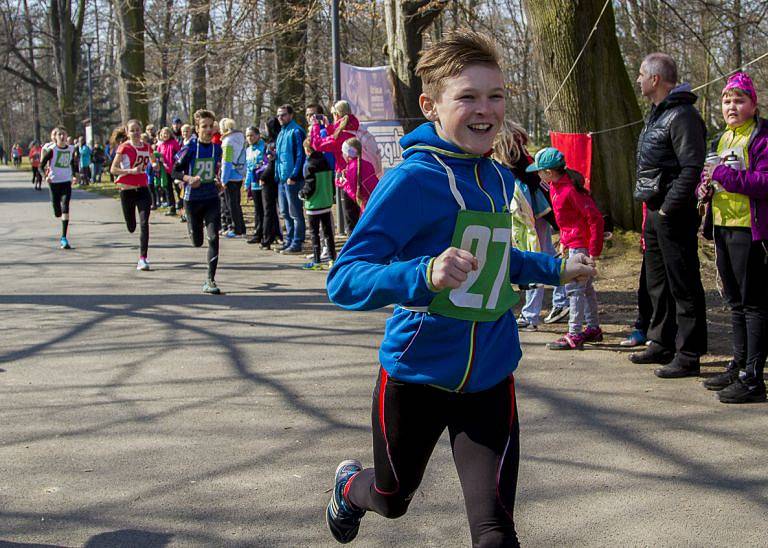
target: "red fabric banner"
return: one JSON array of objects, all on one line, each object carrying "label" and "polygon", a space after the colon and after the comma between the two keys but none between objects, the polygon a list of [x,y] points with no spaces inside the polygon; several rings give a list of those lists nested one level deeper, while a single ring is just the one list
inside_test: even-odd
[{"label": "red fabric banner", "polygon": [[592,152],[592,139],[589,134],[579,133],[566,133],[550,132],[551,145],[561,151],[565,157],[567,167],[579,172],[584,176],[587,188],[590,186],[591,174]]}]

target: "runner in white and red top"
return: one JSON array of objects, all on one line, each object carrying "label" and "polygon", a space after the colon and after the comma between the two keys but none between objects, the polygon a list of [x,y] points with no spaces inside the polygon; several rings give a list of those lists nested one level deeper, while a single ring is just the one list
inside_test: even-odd
[{"label": "runner in white and red top", "polygon": [[120,190],[120,199],[127,228],[131,234],[136,230],[136,210],[139,214],[140,238],[140,254],[136,269],[144,271],[150,270],[148,259],[149,225],[149,219],[152,201],[148,186],[146,170],[151,160],[152,147],[141,140],[142,127],[140,122],[136,120],[131,120],[126,124],[125,131],[129,139],[119,145],[112,163],[111,172],[117,177],[116,183]]}]

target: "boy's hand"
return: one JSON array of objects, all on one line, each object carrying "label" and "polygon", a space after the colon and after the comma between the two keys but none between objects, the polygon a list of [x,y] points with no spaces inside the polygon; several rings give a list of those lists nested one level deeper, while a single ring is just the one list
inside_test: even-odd
[{"label": "boy's hand", "polygon": [[561,282],[575,281],[580,283],[584,283],[591,277],[596,276],[597,272],[594,266],[596,260],[583,254],[579,253],[572,256],[567,259],[566,264],[561,276]]},{"label": "boy's hand", "polygon": [[453,247],[449,247],[440,255],[434,261],[431,274],[431,284],[435,289],[440,290],[447,288],[454,289],[459,287],[467,279],[469,271],[478,270],[478,261],[470,252]]}]

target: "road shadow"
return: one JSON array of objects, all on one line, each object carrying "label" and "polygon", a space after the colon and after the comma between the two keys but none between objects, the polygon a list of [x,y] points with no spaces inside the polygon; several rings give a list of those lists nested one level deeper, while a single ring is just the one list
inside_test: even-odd
[{"label": "road shadow", "polygon": [[67,546],[61,545],[42,544],[36,543],[22,543],[0,540],[0,548],[68,548]]},{"label": "road shadow", "polygon": [[102,533],[92,536],[83,546],[83,548],[132,548],[136,547],[149,548],[161,548],[167,546],[170,542],[174,535],[170,533],[160,533],[142,530],[126,529]]}]

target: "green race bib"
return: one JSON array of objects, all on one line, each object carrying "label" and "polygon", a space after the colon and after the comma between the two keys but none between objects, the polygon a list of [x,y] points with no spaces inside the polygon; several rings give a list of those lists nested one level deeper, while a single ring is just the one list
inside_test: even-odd
[{"label": "green race bib", "polygon": [[194,176],[199,176],[202,183],[210,183],[214,182],[214,158],[196,158],[194,162]]},{"label": "green race bib", "polygon": [[63,152],[57,152],[54,167],[64,169],[69,168],[71,163],[71,154],[68,150]]},{"label": "green race bib", "polygon": [[467,280],[458,288],[443,291],[434,298],[429,307],[430,312],[445,316],[468,321],[495,321],[518,302],[519,297],[512,287],[509,280],[509,261],[511,245],[511,216],[509,212],[495,213],[461,210],[458,214],[451,245],[470,252],[478,259],[478,269],[469,273]]}]

